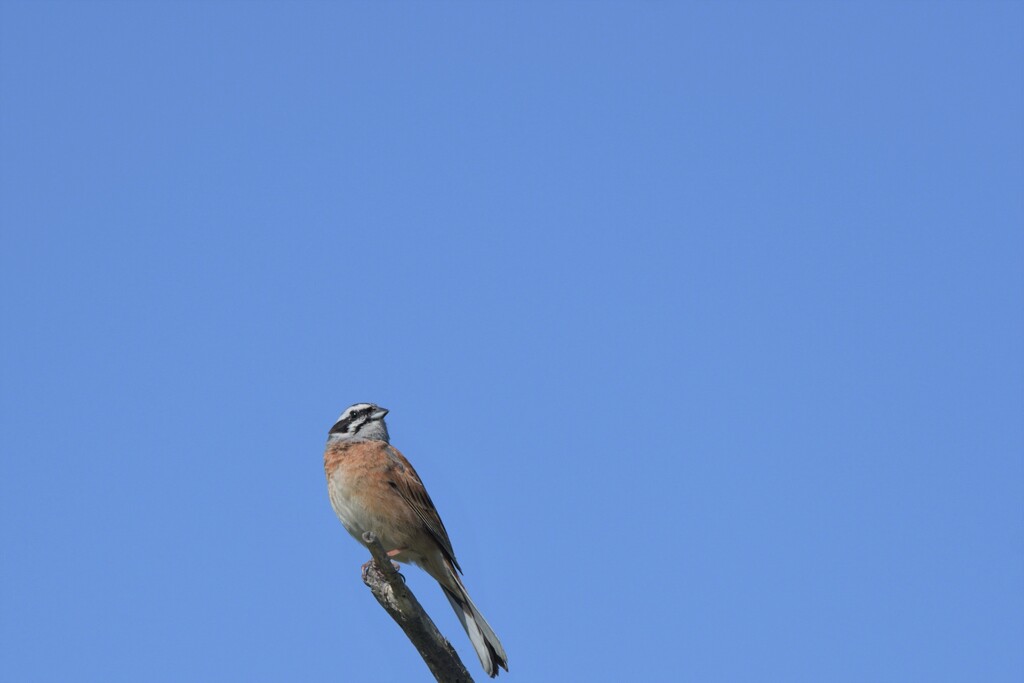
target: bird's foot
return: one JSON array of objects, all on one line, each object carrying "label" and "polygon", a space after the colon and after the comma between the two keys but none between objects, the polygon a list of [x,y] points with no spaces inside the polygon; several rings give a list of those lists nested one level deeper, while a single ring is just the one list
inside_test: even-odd
[{"label": "bird's foot", "polygon": [[[364,576],[374,562],[373,558],[362,565],[361,566],[361,571]],[[398,573],[401,578],[405,583],[405,578],[400,571],[400,566],[398,562],[392,561],[391,563],[392,567],[396,573]]]}]

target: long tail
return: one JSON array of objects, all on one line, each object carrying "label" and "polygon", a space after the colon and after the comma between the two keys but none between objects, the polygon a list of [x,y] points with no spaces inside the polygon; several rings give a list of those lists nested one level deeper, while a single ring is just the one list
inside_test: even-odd
[{"label": "long tail", "polygon": [[494,678],[497,674],[499,666],[508,671],[507,656],[498,638],[470,598],[465,588],[455,572],[451,570],[452,589],[442,583],[442,587],[471,642],[487,675]]}]

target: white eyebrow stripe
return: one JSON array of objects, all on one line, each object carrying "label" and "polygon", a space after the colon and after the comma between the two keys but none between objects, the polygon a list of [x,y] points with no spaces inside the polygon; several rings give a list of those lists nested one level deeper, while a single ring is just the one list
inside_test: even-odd
[{"label": "white eyebrow stripe", "polygon": [[359,411],[371,408],[373,407],[373,404],[367,403],[358,403],[360,404],[355,404],[346,409],[338,418],[336,421],[336,423],[353,414]]}]

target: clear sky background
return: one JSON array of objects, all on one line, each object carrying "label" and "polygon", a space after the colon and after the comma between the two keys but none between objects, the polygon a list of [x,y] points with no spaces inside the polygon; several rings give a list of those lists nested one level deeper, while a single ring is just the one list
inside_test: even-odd
[{"label": "clear sky background", "polygon": [[[389,408],[393,442],[413,460],[443,514],[472,594],[508,649],[512,681],[1022,681],[1024,670],[1024,8],[1020,2],[493,3],[7,2],[0,4],[0,182],[2,325],[0,677],[13,681],[427,681],[424,664],[359,580],[367,553],[346,535],[329,506],[321,463],[326,431],[347,404],[371,400]],[[476,676],[480,666],[439,589],[415,567],[407,579]]]}]

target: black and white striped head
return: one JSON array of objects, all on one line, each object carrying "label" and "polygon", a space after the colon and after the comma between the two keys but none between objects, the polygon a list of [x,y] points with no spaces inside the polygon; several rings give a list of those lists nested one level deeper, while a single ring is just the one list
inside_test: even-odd
[{"label": "black and white striped head", "polygon": [[329,432],[328,440],[342,439],[379,440],[389,442],[389,437],[384,418],[390,411],[371,403],[357,403],[346,409],[340,416]]}]

